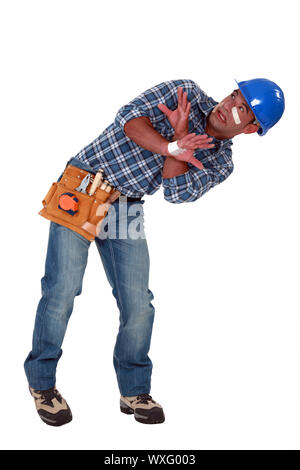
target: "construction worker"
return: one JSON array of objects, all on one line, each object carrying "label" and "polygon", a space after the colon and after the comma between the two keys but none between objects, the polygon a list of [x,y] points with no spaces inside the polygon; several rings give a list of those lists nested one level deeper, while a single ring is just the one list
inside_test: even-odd
[{"label": "construction worker", "polygon": [[[120,407],[122,412],[133,415],[141,423],[161,423],[165,419],[163,409],[150,395],[152,363],[148,355],[154,318],[153,295],[149,288],[149,257],[146,239],[142,232],[140,237],[120,236],[120,228],[126,218],[127,227],[135,218],[130,209],[133,204],[138,204],[141,218],[143,215],[143,196],[155,193],[162,184],[165,199],[172,203],[194,202],[216,185],[224,181],[233,172],[232,151],[232,138],[237,135],[257,133],[262,136],[281,119],[284,109],[284,96],[282,90],[273,82],[266,79],[254,79],[237,83],[237,88],[219,103],[206,95],[194,81],[185,79],[164,82],[146,91],[120,109],[114,122],[92,142],[67,163],[93,174],[102,169],[109,184],[127,198],[126,211],[121,212],[119,199],[112,203],[105,220],[113,210],[116,216],[116,232],[106,237],[96,236],[95,242],[120,312],[120,325],[114,350],[113,361],[120,392]],[[73,306],[74,298],[81,293],[84,274],[91,242],[83,236],[58,223],[51,221],[45,270],[42,280],[42,295],[37,309],[32,348],[25,362],[25,371],[39,416],[48,425],[59,426],[71,421],[72,415],[68,404],[56,389],[56,367],[62,353],[61,347]],[[65,204],[77,204],[76,198],[72,197]],[[84,355],[84,343],[81,347]]]}]

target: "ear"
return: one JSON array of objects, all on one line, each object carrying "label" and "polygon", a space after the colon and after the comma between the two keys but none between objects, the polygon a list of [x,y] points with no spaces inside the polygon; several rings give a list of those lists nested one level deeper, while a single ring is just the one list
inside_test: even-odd
[{"label": "ear", "polygon": [[258,131],[259,128],[260,127],[255,124],[248,124],[248,126],[247,124],[243,130],[243,133],[246,134],[251,134]]}]

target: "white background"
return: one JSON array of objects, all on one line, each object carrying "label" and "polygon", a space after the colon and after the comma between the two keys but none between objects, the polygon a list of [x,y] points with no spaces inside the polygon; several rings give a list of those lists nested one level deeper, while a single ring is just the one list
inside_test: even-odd
[{"label": "white background", "polygon": [[[298,153],[299,75],[296,29],[297,1],[215,1],[211,2],[166,0],[105,2],[88,0],[13,1],[1,3],[0,19],[1,51],[1,259],[2,283],[1,306],[1,449],[300,449],[299,319],[297,300],[299,255],[297,242],[299,157]],[[281,122],[262,138],[255,134],[234,138],[233,155],[235,170],[229,179],[192,204],[172,205],[164,201],[162,191],[145,198],[146,230],[151,258],[151,288],[155,296],[156,317],[150,354],[153,364],[152,395],[165,409],[166,423],[148,427],[119,412],[119,394],[112,363],[112,353],[118,326],[118,311],[95,246],[91,246],[82,296],[76,298],[74,312],[69,325],[57,374],[57,386],[72,408],[74,421],[63,428],[47,427],[37,416],[23,370],[23,362],[29,351],[36,309],[40,296],[48,236],[48,222],[38,215],[43,198],[50,184],[58,178],[67,161],[103,131],[113,120],[119,108],[148,88],[165,80],[191,78],[210,96],[219,101],[235,88],[234,78],[241,80],[264,76],[278,83],[285,92],[286,110]]]}]

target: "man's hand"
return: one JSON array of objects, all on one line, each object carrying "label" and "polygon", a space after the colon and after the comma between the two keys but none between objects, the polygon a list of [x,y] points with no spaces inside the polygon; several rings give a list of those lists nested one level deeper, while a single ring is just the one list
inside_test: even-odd
[{"label": "man's hand", "polygon": [[204,168],[201,162],[194,157],[194,153],[193,151],[197,148],[210,148],[214,147],[214,144],[211,144],[212,138],[210,138],[206,135],[196,135],[195,132],[187,135],[181,139],[177,140],[177,145],[179,148],[186,149],[186,151],[176,156],[172,155],[172,157],[179,161],[191,163],[199,169],[203,169]]},{"label": "man's hand", "polygon": [[200,148],[211,148],[215,146],[211,142],[213,139],[205,135],[188,134],[188,120],[191,104],[187,99],[187,93],[179,86],[177,91],[178,95],[178,107],[172,111],[167,106],[161,103],[157,107],[166,115],[175,132],[174,139],[178,138],[177,143],[178,147],[186,149],[184,153],[172,157],[179,161],[191,163],[199,169],[203,169],[203,165],[193,156],[193,150]]},{"label": "man's hand", "polygon": [[210,142],[214,139],[206,134],[200,135],[196,135],[195,133],[191,133],[176,141],[179,148],[190,150],[194,150],[198,148],[211,148],[215,145]]},{"label": "man's hand", "polygon": [[174,129],[176,135],[181,136],[185,136],[188,132],[188,120],[189,114],[191,107],[191,103],[187,99],[187,93],[182,91],[184,90],[179,86],[177,91],[178,95],[178,107],[174,111],[170,110],[167,106],[161,103],[157,105],[160,110],[167,116],[169,121],[171,125]]}]

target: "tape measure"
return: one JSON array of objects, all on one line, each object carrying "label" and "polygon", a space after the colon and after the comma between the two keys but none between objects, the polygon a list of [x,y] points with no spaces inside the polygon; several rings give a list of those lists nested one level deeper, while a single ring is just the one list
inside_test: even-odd
[{"label": "tape measure", "polygon": [[58,208],[68,213],[73,216],[78,212],[79,203],[78,199],[75,194],[68,192],[67,192],[60,195],[58,203]]}]

